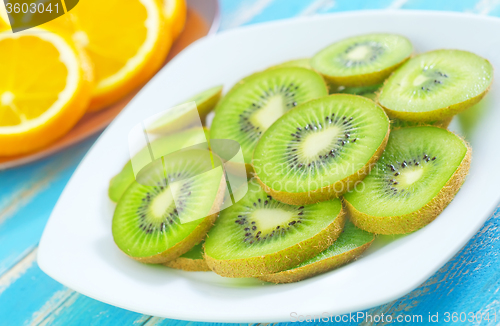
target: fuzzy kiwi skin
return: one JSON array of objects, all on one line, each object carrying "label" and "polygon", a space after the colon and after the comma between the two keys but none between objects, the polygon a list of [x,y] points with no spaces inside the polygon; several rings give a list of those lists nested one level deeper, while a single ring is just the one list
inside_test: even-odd
[{"label": "fuzzy kiwi skin", "polygon": [[464,141],[467,147],[467,151],[459,167],[436,196],[422,208],[414,212],[400,216],[386,216],[382,217],[369,215],[357,210],[343,197],[343,202],[351,216],[351,220],[356,227],[371,233],[389,235],[410,233],[419,229],[429,224],[444,210],[453,199],[463,184],[470,168],[472,148]]},{"label": "fuzzy kiwi skin", "polygon": [[322,74],[331,86],[360,87],[376,85],[381,83],[389,77],[392,73],[394,71],[411,58],[411,55],[391,66],[376,72],[354,76],[330,76]]},{"label": "fuzzy kiwi skin", "polygon": [[[491,85],[487,88],[480,94],[465,101],[448,106],[437,110],[425,112],[404,112],[392,110],[386,107],[379,101],[380,95],[383,90],[383,86],[381,91],[377,93],[376,103],[383,107],[386,112],[390,118],[396,118],[402,120],[413,121],[417,122],[434,121],[445,120],[451,118],[455,115],[473,106],[482,100],[485,95],[489,92],[491,86]],[[384,83],[384,86],[387,81]]]},{"label": "fuzzy kiwi skin", "polygon": [[275,199],[284,203],[292,205],[301,205],[312,204],[338,197],[354,188],[356,184],[364,179],[369,173],[373,167],[382,155],[388,141],[390,132],[390,122],[384,139],[372,157],[362,168],[352,175],[338,181],[333,184],[314,190],[306,192],[294,193],[289,193],[272,189],[262,182],[256,173],[253,175],[265,191]]},{"label": "fuzzy kiwi skin", "polygon": [[243,277],[257,277],[278,272],[287,269],[294,267],[302,262],[315,256],[326,249],[338,238],[344,227],[346,214],[343,207],[335,219],[335,220],[313,237],[303,241],[293,246],[268,255],[242,259],[219,260],[211,257],[205,254],[205,259],[210,269],[221,276],[234,278]]},{"label": "fuzzy kiwi skin", "polygon": [[214,203],[209,212],[208,216],[204,218],[202,222],[184,239],[165,251],[155,255],[144,257],[138,257],[128,256],[133,259],[142,263],[159,264],[168,262],[178,258],[187,252],[193,247],[205,239],[207,233],[213,226],[219,214],[220,208],[221,207],[225,192],[226,182],[225,178],[221,178],[221,182],[219,186],[217,194],[215,198]]},{"label": "fuzzy kiwi skin", "polygon": [[[441,128],[446,130],[453,119],[453,117],[450,117],[443,120],[438,121],[434,122],[417,122],[409,121],[410,125],[409,126],[431,126]],[[408,126],[399,126],[397,125],[398,121],[391,120],[391,130],[395,130],[403,128],[408,127]]]},{"label": "fuzzy kiwi skin", "polygon": [[164,265],[171,268],[187,271],[211,271],[206,262],[204,259],[193,259],[181,257],[178,258],[163,264]]},{"label": "fuzzy kiwi skin", "polygon": [[370,242],[339,255],[333,256],[311,264],[297,268],[258,277],[262,281],[274,283],[278,284],[283,283],[291,283],[300,281],[332,270],[348,263],[354,260],[358,257],[371,245],[375,238],[375,235]]}]

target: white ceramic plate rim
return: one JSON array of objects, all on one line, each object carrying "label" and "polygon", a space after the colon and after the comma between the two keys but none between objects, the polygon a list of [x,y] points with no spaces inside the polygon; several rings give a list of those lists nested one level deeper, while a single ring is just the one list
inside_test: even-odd
[{"label": "white ceramic plate rim", "polygon": [[[500,112],[488,112],[488,119],[481,120],[481,126],[470,138],[475,154],[469,177],[454,201],[433,223],[423,229],[373,250],[360,260],[334,271],[296,284],[280,285],[253,285],[252,281],[223,279],[211,273],[203,274],[167,270],[154,266],[141,265],[123,256],[113,244],[110,229],[113,207],[106,198],[106,183],[127,159],[126,134],[136,122],[178,102],[195,92],[210,87],[217,77],[230,85],[246,74],[282,61],[312,54],[333,40],[356,34],[372,32],[375,20],[379,31],[398,32],[417,40],[416,47],[426,50],[441,47],[475,48],[497,66],[500,62],[500,42],[486,45],[488,32],[500,28],[500,19],[465,14],[440,12],[371,10],[318,16],[273,22],[229,31],[196,42],[179,55],[153,79],[106,130],[82,161],[63,192],[52,214],[42,237],[38,254],[38,262],[41,269],[59,282],[90,297],[122,308],[154,316],[195,321],[218,322],[276,322],[289,320],[291,311],[302,315],[327,313],[340,314],[365,309],[396,299],[418,286],[450,259],[477,231],[495,208],[500,198],[500,172],[495,165],[500,159],[494,140],[500,138],[500,129],[495,128],[495,121],[500,121]],[[241,40],[256,46],[277,45],[275,37],[302,42],[303,46],[290,53],[276,57],[283,49],[270,47],[265,56]],[[310,36],[318,27],[342,23],[352,23],[351,32],[339,28],[338,35],[320,35],[316,38]],[[488,100],[500,104],[500,88],[494,83]],[[213,48],[223,49],[241,59],[234,63]],[[430,43],[423,44],[420,37],[407,29],[418,29]],[[226,69],[209,67],[216,60],[227,64]],[[212,74],[210,82],[206,77],[194,77],[204,70]],[[419,21],[426,23],[415,27],[404,25]],[[442,22],[446,23],[446,31],[436,28]],[[290,34],[289,30],[299,31],[305,35]],[[449,39],[448,34],[461,40]],[[274,37],[265,38],[268,32]],[[159,105],[158,96],[163,100]]]}]

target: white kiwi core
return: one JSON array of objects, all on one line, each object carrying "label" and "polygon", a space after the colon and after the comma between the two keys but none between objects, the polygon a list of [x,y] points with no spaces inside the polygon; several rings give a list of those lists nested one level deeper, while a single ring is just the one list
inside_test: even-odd
[{"label": "white kiwi core", "polygon": [[172,191],[170,187],[166,187],[163,191],[154,198],[152,202],[150,207],[153,219],[154,218],[163,219],[163,216],[169,207],[173,204],[175,205],[173,196]]},{"label": "white kiwi core", "polygon": [[258,225],[260,230],[264,232],[271,231],[276,228],[276,226],[282,225],[286,224],[293,219],[295,213],[281,209],[256,209],[252,214],[252,220],[256,221]]},{"label": "white kiwi core", "polygon": [[315,159],[326,151],[331,148],[331,144],[339,137],[342,131],[338,126],[334,126],[315,133],[309,134],[305,139],[301,147],[302,154],[308,159]]},{"label": "white kiwi core", "polygon": [[265,105],[254,113],[250,119],[254,125],[259,126],[265,130],[269,128],[275,121],[285,113],[285,101],[282,95],[276,95],[269,98]]}]

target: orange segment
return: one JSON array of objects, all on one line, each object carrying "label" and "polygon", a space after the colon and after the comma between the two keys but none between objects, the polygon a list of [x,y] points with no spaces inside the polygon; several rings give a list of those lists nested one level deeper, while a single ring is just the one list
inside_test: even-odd
[{"label": "orange segment", "polygon": [[83,115],[89,102],[92,88],[92,81],[93,77],[88,60],[82,52],[75,46],[71,40],[39,28],[33,28],[28,31],[14,34],[10,32],[0,33],[0,69],[2,76],[0,83],[0,156],[6,156],[22,154],[38,149],[52,142],[67,132]]},{"label": "orange segment", "polygon": [[177,39],[180,34],[183,30],[186,22],[187,10],[186,0],[163,0],[164,13],[167,21],[167,25],[170,27],[173,39]]},{"label": "orange segment", "polygon": [[75,30],[73,34],[73,39],[85,48],[95,67],[96,86],[90,106],[90,111],[98,110],[116,101],[144,83],[160,68],[167,54],[172,42],[172,38],[167,32],[161,6],[157,0],[129,0],[125,1],[113,0],[86,0],[81,2],[67,14],[71,17]]}]

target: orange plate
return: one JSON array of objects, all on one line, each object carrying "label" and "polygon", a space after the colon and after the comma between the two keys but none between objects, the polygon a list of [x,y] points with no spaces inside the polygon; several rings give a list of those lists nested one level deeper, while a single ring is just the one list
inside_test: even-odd
[{"label": "orange plate", "polygon": [[[104,110],[86,114],[75,126],[75,127],[64,136],[49,146],[40,151],[23,155],[7,157],[0,157],[0,170],[14,167],[35,161],[62,150],[99,132],[105,128],[119,113],[137,93],[141,89],[137,89],[125,98],[114,104]],[[182,50],[195,41],[207,35],[209,31],[210,27],[200,14],[188,7],[186,25],[184,30],[173,45],[165,63],[169,61]]]}]

